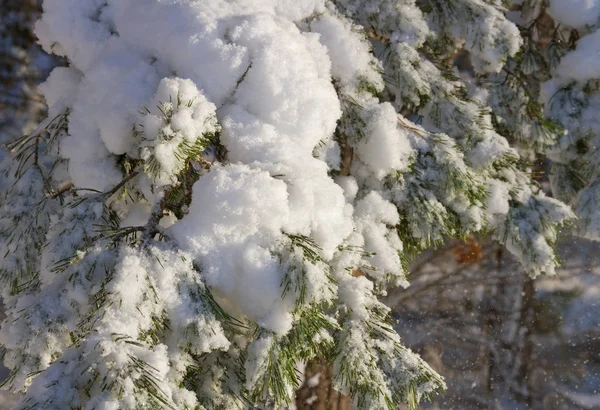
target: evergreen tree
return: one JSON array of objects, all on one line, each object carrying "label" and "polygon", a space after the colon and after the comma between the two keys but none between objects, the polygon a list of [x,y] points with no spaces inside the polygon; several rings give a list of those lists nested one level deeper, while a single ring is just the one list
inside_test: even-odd
[{"label": "evergreen tree", "polygon": [[[6,365],[13,370],[4,386],[23,393],[19,409],[105,408],[281,408],[289,404],[300,381],[300,365],[318,357],[332,364],[334,389],[351,396],[359,408],[396,409],[404,402],[411,408],[445,388],[443,378],[404,345],[390,322],[389,310],[378,298],[391,286],[407,286],[408,263],[424,250],[441,244],[447,238],[488,232],[514,254],[531,276],[553,273],[558,262],[552,248],[560,227],[576,217],[569,205],[545,195],[534,177],[533,159],[547,151],[554,161],[554,186],[580,217],[579,231],[589,237],[598,237],[598,188],[595,151],[598,67],[597,32],[566,43],[560,37],[574,30],[557,28],[546,46],[533,33],[546,8],[531,10],[532,21],[512,23],[498,0],[281,0],[263,1],[47,0],[35,30],[45,51],[68,59],[68,66],[56,68],[42,86],[49,114],[36,130],[7,144],[15,160],[5,167],[0,200],[0,270],[7,313],[0,336]],[[578,29],[593,31],[600,13],[598,2],[579,2],[578,13],[554,0],[550,11]],[[580,104],[576,113],[560,107],[575,98]],[[468,70],[457,70],[456,60],[468,58]],[[589,58],[587,67],[573,67],[578,58]],[[553,105],[554,89],[566,95]],[[514,6],[528,10],[534,0]]]}]

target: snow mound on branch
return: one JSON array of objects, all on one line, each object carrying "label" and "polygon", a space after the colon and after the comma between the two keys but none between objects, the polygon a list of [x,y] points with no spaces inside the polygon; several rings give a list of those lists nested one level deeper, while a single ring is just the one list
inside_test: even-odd
[{"label": "snow mound on branch", "polygon": [[207,283],[236,304],[241,311],[263,326],[284,333],[291,327],[291,318],[281,299],[281,275],[277,258],[269,252],[269,245],[279,236],[282,227],[289,217],[288,201],[285,183],[270,177],[268,172],[253,170],[244,165],[233,165],[226,167],[216,167],[205,177],[200,179],[194,186],[194,195],[189,215],[171,228],[173,235],[196,256]]},{"label": "snow mound on branch", "polygon": [[409,164],[409,156],[412,152],[407,134],[397,126],[398,119],[398,115],[392,105],[388,103],[384,103],[366,111],[365,115],[367,124],[366,129],[367,137],[358,145],[358,150],[363,161],[375,175],[383,176],[387,174],[390,170],[407,168]]},{"label": "snow mound on branch", "polygon": [[[172,236],[193,254],[215,292],[232,300],[240,312],[275,332],[284,333],[292,326],[289,310],[282,306],[280,283],[285,272],[269,247],[286,233],[313,237],[325,258],[331,258],[342,242],[352,231],[352,206],[346,203],[342,190],[328,174],[331,166],[339,166],[339,147],[332,137],[342,110],[332,82],[330,51],[321,41],[321,34],[301,31],[297,22],[326,10],[324,0],[301,1],[279,0],[264,1],[150,2],[140,0],[78,1],[46,0],[45,12],[36,29],[45,50],[69,57],[71,67],[58,69],[43,87],[47,101],[54,103],[56,110],[69,106],[70,135],[62,143],[61,152],[68,160],[74,186],[104,190],[123,179],[116,156],[123,154],[158,164],[159,174],[154,181],[155,188],[169,183],[182,164],[177,161],[177,150],[182,143],[193,144],[205,133],[215,133],[220,123],[220,143],[226,148],[229,165],[215,167],[196,183],[190,213],[172,228]],[[368,55],[366,44],[357,54]],[[160,196],[146,195],[150,203]]]},{"label": "snow mound on branch", "polygon": [[[145,215],[162,196],[156,193],[173,182],[189,158],[196,158],[207,135],[217,136],[226,153],[225,165],[215,165],[195,183],[189,213],[169,229],[167,234],[189,253],[215,293],[233,314],[247,317],[277,334],[285,334],[292,326],[293,297],[281,299],[281,284],[286,272],[277,249],[291,235],[307,236],[314,243],[325,263],[332,260],[350,234],[370,252],[378,252],[373,264],[379,281],[389,274],[402,275],[398,252],[403,246],[396,233],[390,233],[386,223],[397,223],[399,217],[388,200],[375,195],[362,203],[363,212],[353,223],[354,197],[349,201],[329,173],[340,168],[340,147],[334,136],[343,109],[333,82],[350,91],[365,81],[377,89],[384,87],[379,64],[370,52],[370,46],[349,21],[334,13],[324,0],[199,1],[94,0],[45,0],[43,17],[35,27],[44,50],[67,57],[71,66],[56,69],[42,88],[53,116],[69,110],[69,134],[61,142],[60,155],[67,159],[73,186],[105,191],[123,180],[122,155],[144,163],[141,191],[147,204],[140,207]],[[357,148],[367,171],[377,173],[379,180],[391,171],[406,169],[413,152],[406,132],[399,129],[394,108],[370,98],[364,115],[370,137]],[[322,286],[323,278],[315,274],[309,288]],[[123,221],[132,224],[134,207],[130,205],[131,217]],[[179,155],[183,146],[191,155]]]},{"label": "snow mound on branch", "polygon": [[600,18],[600,0],[551,0],[549,10],[551,15],[561,23],[571,27],[578,28],[587,25],[593,25],[599,22]]},{"label": "snow mound on branch", "polygon": [[[600,54],[600,29],[581,38],[578,42],[576,49],[566,54],[557,68],[557,78],[560,78],[565,83],[571,80],[582,82],[597,78],[600,74],[600,60],[598,57]],[[600,0],[599,3],[599,13],[600,15]]]}]

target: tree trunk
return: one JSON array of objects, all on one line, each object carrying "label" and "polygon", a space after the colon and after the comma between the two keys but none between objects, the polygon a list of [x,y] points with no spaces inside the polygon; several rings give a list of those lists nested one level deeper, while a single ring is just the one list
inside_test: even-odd
[{"label": "tree trunk", "polygon": [[535,316],[534,305],[535,307],[535,288],[534,281],[529,278],[524,281],[522,288],[522,303],[519,318],[519,328],[517,334],[518,339],[515,345],[516,351],[514,357],[516,368],[516,380],[519,390],[516,395],[530,407],[532,404],[532,399],[530,386],[531,364],[533,359],[532,356],[534,348],[532,338]]}]

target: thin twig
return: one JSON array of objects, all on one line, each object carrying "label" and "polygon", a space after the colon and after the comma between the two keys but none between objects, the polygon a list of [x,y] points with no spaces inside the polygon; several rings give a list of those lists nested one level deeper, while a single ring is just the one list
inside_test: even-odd
[{"label": "thin twig", "polygon": [[122,187],[139,174],[139,170],[135,170],[125,178],[118,184],[114,186],[111,190],[106,192],[107,193],[102,194],[102,196],[109,198],[114,194],[119,191]]}]

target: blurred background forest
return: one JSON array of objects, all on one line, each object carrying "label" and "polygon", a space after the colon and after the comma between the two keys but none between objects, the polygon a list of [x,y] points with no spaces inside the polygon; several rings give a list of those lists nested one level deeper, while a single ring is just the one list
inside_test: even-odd
[{"label": "blurred background forest", "polygon": [[[452,242],[440,249],[430,251],[413,265],[410,288],[391,291],[385,301],[393,308],[398,330],[407,345],[419,353],[447,380],[448,391],[426,407],[444,409],[600,409],[600,244],[564,236],[558,244],[563,264],[554,277],[543,277],[534,281],[528,278],[515,261],[501,247],[485,238],[470,238],[463,242]],[[53,66],[65,63],[49,56],[36,46],[33,25],[41,11],[38,0],[0,0],[0,147],[24,134],[43,118],[45,103],[36,90]],[[328,393],[315,377],[307,380],[295,406],[299,409],[326,409],[319,396]],[[0,400],[0,408],[11,408],[11,396],[5,393]],[[0,148],[0,160],[10,160],[10,152]],[[352,407],[346,400],[339,400],[338,410]],[[545,174],[540,174],[540,183],[547,183]],[[6,377],[7,369],[1,369],[0,378]]]}]

